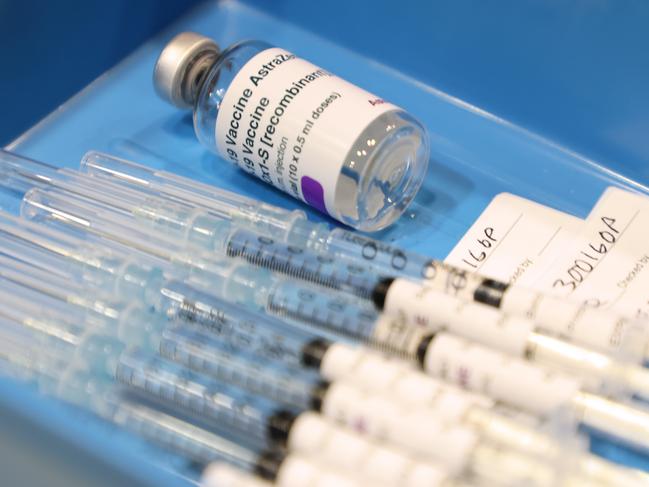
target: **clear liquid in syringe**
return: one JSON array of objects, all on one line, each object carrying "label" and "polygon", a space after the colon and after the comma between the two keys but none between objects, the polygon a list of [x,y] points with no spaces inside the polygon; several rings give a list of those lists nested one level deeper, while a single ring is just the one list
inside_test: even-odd
[{"label": "clear liquid in syringe", "polygon": [[140,393],[149,400],[178,407],[185,411],[191,411],[203,420],[223,430],[228,430],[244,435],[260,444],[268,442],[268,425],[273,415],[277,413],[276,406],[274,402],[212,379],[204,375],[192,371],[183,366],[150,354],[134,350],[122,355],[116,369],[116,380],[130,391]]},{"label": "clear liquid in syringe", "polygon": [[347,296],[340,293],[329,293],[310,288],[302,283],[286,280],[273,287],[268,298],[267,311],[282,318],[292,319],[343,335],[370,341],[379,314],[369,305],[362,305],[351,296]]},{"label": "clear liquid in syringe", "polygon": [[287,365],[300,366],[302,357],[302,350],[314,337],[314,333],[298,329],[274,318],[244,311],[236,306],[215,299],[207,293],[201,292],[182,282],[174,281],[168,283],[162,291],[164,298],[163,307],[168,318],[176,323],[193,325],[208,332],[221,341],[225,346],[234,350],[245,350],[258,356],[281,361]]},{"label": "clear liquid in syringe", "polygon": [[363,298],[369,298],[373,289],[380,277],[366,267],[353,263],[338,260],[331,256],[306,251],[300,247],[291,246],[268,237],[260,235],[248,230],[238,229],[232,233],[227,244],[226,252],[228,256],[242,258],[254,265],[272,270],[299,279],[312,282],[322,286],[349,292]]},{"label": "clear liquid in syringe", "polygon": [[264,359],[245,351],[230,351],[224,348],[220,341],[200,331],[182,326],[177,326],[163,331],[160,344],[160,356],[230,384],[240,387],[282,403],[306,409],[310,407],[312,400],[311,390],[322,380],[317,371],[286,366],[281,360]]}]

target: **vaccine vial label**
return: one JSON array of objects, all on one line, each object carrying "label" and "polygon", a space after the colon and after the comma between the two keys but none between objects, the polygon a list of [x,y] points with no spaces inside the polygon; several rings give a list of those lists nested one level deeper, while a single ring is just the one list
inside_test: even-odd
[{"label": "vaccine vial label", "polygon": [[[335,192],[337,182],[348,153],[364,129],[380,115],[398,108],[381,99],[282,49],[270,48],[259,53],[246,63],[233,80],[223,98],[216,121],[216,144],[220,155],[255,176],[330,215],[336,215]],[[380,142],[369,140],[368,145]]]}]

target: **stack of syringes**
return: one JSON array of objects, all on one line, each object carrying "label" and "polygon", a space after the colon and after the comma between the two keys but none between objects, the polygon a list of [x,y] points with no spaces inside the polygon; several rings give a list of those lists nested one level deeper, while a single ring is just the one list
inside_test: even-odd
[{"label": "stack of syringes", "polygon": [[203,468],[204,485],[248,485],[509,486],[622,486],[649,485],[646,475],[587,453],[575,433],[577,424],[645,453],[649,447],[649,412],[630,398],[649,399],[649,372],[642,365],[649,343],[646,324],[485,279],[351,232],[310,222],[302,212],[291,212],[200,183],[93,151],[83,158],[80,171],[58,168],[0,151],[0,184],[22,194],[21,217],[0,213],[0,371],[31,382],[43,392],[75,404]]}]

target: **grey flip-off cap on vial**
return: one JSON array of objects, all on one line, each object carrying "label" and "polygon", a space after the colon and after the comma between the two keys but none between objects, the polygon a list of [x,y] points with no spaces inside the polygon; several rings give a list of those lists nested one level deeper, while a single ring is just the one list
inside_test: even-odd
[{"label": "grey flip-off cap on vial", "polygon": [[[180,108],[187,109],[193,107],[193,98],[195,94],[195,88],[193,80],[200,72],[204,72],[206,66],[198,67],[203,69],[197,69],[196,62],[209,53],[218,54],[220,48],[212,39],[192,32],[184,32],[174,37],[163,49],[156,62],[153,79],[156,91],[160,97]],[[188,75],[193,79],[188,79]]]}]

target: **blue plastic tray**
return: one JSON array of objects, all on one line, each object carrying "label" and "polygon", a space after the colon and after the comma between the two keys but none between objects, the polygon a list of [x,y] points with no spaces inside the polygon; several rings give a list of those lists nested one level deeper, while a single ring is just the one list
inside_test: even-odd
[{"label": "blue plastic tray", "polygon": [[[615,184],[646,192],[645,186],[624,178],[592,161],[484,111],[445,94],[390,67],[364,57],[244,4],[225,2],[203,6],[162,34],[146,43],[122,63],[101,77],[10,145],[9,149],[30,157],[57,165],[75,167],[83,154],[91,149],[108,151],[124,157],[209,182],[288,208],[305,208],[302,204],[231,166],[202,147],[195,138],[190,114],[180,112],[157,98],[153,91],[151,79],[154,62],[164,43],[177,32],[191,30],[211,36],[224,46],[245,38],[262,39],[287,49],[405,108],[422,120],[431,133],[434,155],[425,183],[409,212],[395,225],[382,233],[380,237],[442,259],[494,196],[501,191],[513,192],[582,217],[586,215],[605,187]],[[604,442],[596,442],[594,448],[622,461],[649,469],[649,461]],[[91,430],[88,441],[110,455],[122,452],[102,431]],[[66,429],[75,423],[72,416],[61,413],[51,417],[50,424]],[[0,397],[19,407],[12,384],[0,384]],[[141,461],[125,457],[126,468],[138,473],[143,467]],[[16,201],[6,197],[0,201],[9,210],[16,211]],[[170,485],[180,480],[168,475],[159,485]],[[326,218],[309,209],[310,216],[318,220]]]}]

